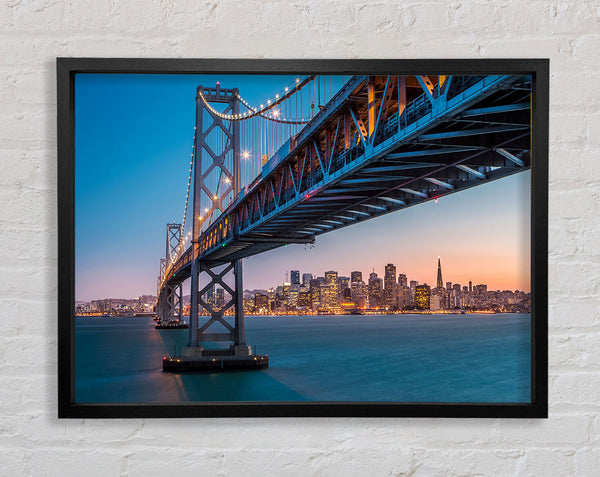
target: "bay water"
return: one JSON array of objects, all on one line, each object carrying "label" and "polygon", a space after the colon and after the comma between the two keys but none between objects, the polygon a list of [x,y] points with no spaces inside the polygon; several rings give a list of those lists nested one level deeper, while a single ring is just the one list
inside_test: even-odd
[{"label": "bay water", "polygon": [[402,315],[246,317],[246,342],[255,347],[258,354],[269,354],[270,367],[265,370],[217,373],[162,373],[162,359],[164,355],[180,354],[187,342],[188,330],[155,330],[153,319],[145,317],[88,317],[75,319],[75,398],[77,403],[158,403],[209,401],[320,401],[447,402],[530,403],[531,323],[529,314],[461,315]]}]

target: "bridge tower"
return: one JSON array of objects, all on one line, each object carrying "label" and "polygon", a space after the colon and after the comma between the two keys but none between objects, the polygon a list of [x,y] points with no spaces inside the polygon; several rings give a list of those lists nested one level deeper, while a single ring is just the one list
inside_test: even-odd
[{"label": "bridge tower", "polygon": [[[163,322],[176,319],[176,314],[178,319],[181,319],[183,312],[183,291],[182,284],[173,284],[166,283],[163,289],[158,291],[158,305],[157,310],[160,321]],[[181,248],[182,234],[182,228],[181,224],[172,223],[166,225],[166,247],[165,258],[161,260],[161,274],[159,278],[159,286],[169,266],[174,263]]]},{"label": "bridge tower", "polygon": [[[238,89],[223,89],[218,82],[215,87],[198,86],[196,97],[196,130],[194,150],[193,191],[193,221],[192,236],[193,256],[191,270],[190,324],[188,345],[183,356],[198,357],[208,354],[198,344],[202,342],[231,342],[230,354],[236,356],[251,356],[251,347],[245,344],[243,303],[242,264],[240,259],[216,267],[201,260],[200,242],[204,229],[215,219],[219,217],[240,191],[241,176],[240,165],[240,122],[225,120],[222,115],[240,114],[240,102]],[[217,286],[228,292],[230,299],[226,302],[217,303],[214,297]],[[235,313],[235,321],[233,325],[224,319],[225,312],[233,306]],[[199,307],[211,317],[199,327]],[[201,274],[206,274],[209,283],[200,290],[199,283]],[[227,331],[215,333],[210,328],[217,324]],[[225,281],[226,277],[230,280],[233,273],[233,287]],[[212,292],[213,299],[205,299],[207,292]]]}]

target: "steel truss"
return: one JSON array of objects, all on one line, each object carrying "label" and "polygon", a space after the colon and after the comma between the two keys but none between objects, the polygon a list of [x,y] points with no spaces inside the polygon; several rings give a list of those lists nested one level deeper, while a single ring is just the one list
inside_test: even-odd
[{"label": "steel truss", "polygon": [[530,119],[531,77],[515,75],[460,76],[354,76],[291,142],[290,153],[273,166],[264,167],[260,178],[243,196],[236,194],[237,200],[205,229],[193,253],[189,249],[173,268],[173,273],[189,277],[192,255],[211,267],[227,263],[290,243],[310,243],[318,235],[529,169],[531,129]]}]

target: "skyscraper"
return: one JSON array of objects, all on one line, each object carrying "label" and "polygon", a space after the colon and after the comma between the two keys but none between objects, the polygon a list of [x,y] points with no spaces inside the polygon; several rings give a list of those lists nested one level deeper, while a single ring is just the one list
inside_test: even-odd
[{"label": "skyscraper", "polygon": [[415,303],[418,310],[430,310],[430,287],[426,284],[422,285],[417,285],[415,288]]},{"label": "skyscraper", "polygon": [[358,271],[352,271],[351,274],[351,283],[355,283],[362,282],[362,272]]},{"label": "skyscraper", "polygon": [[382,279],[378,278],[377,274],[374,272],[370,274],[368,291],[369,289],[369,308],[374,309],[378,309],[382,308],[383,302],[383,286]]},{"label": "skyscraper", "polygon": [[438,261],[437,280],[437,288],[443,288],[444,286],[443,284],[441,267],[440,257],[438,257]]},{"label": "skyscraper", "polygon": [[305,286],[310,286],[310,282],[313,278],[313,275],[310,273],[303,273],[302,276],[302,285]]},{"label": "skyscraper", "polygon": [[402,287],[406,287],[408,282],[407,283],[407,278],[406,274],[399,274],[398,277],[398,284]]},{"label": "skyscraper", "polygon": [[300,272],[297,270],[291,270],[290,273],[290,280],[291,284],[300,284]]},{"label": "skyscraper", "polygon": [[384,292],[383,296],[384,300],[384,305],[386,309],[392,309],[397,307],[397,296],[396,273],[396,267],[392,264],[388,264],[385,266],[384,283]]}]

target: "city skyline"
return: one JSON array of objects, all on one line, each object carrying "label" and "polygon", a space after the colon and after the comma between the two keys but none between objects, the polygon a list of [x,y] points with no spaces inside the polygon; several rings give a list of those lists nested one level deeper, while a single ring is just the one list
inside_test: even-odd
[{"label": "city skyline", "polygon": [[[291,77],[118,75],[78,75],[76,82],[76,278],[75,295],[77,301],[88,301],[103,296],[137,296],[155,293],[160,257],[164,255],[165,223],[181,221],[194,124],[196,85],[220,82],[225,87],[237,86],[250,102],[261,102],[260,92],[269,89],[275,92],[290,81]],[[460,284],[471,279],[495,289],[530,290],[530,172],[518,174],[413,207],[319,236],[314,246],[290,245],[244,260],[244,289],[264,288],[270,277],[283,277],[297,262],[317,274],[334,268],[349,276],[352,262],[359,270],[383,269],[386,263],[393,263],[420,282],[436,283],[429,264],[442,255],[446,269]],[[170,193],[158,194],[157,189]]]}]

